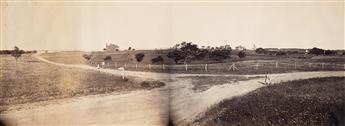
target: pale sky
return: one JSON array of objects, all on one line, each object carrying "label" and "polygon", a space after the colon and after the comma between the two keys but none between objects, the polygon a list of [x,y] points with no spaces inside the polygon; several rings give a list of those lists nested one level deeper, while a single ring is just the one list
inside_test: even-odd
[{"label": "pale sky", "polygon": [[126,49],[130,46],[137,49],[144,49],[167,48],[182,41],[191,41],[200,45],[206,45],[215,46],[228,44],[234,47],[238,45],[243,45],[248,48],[252,48],[254,43],[257,47],[298,48],[310,48],[314,46],[327,49],[345,49],[344,44],[344,2],[121,2],[81,2],[1,2],[1,49],[12,49],[16,44],[20,48],[31,50],[32,49],[43,50],[41,49],[56,50],[101,50],[107,42],[119,45],[121,49]]}]

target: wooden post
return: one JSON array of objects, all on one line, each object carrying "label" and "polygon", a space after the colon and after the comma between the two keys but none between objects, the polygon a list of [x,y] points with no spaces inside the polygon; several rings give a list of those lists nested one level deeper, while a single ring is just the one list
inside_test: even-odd
[{"label": "wooden post", "polygon": [[260,63],[256,63],[256,65],[255,69],[258,70],[259,64]]},{"label": "wooden post", "polygon": [[164,72],[165,70],[165,64],[162,64],[162,68]]},{"label": "wooden post", "polygon": [[205,71],[208,71],[208,66],[207,65],[209,64],[205,64]]},{"label": "wooden post", "polygon": [[297,68],[297,63],[295,61],[294,66],[296,70]]},{"label": "wooden post", "polygon": [[124,64],[124,68],[128,67],[126,66],[128,65]]},{"label": "wooden post", "polygon": [[278,62],[275,63],[275,68],[278,68]]},{"label": "wooden post", "polygon": [[136,67],[137,70],[138,66],[137,63],[135,67]]},{"label": "wooden post", "polygon": [[149,66],[149,70],[151,70],[151,64],[147,65]]},{"label": "wooden post", "polygon": [[125,69],[121,70],[123,71],[122,74],[122,78],[124,81],[125,77]]},{"label": "wooden post", "polygon": [[188,71],[188,66],[186,62],[185,67],[185,71]]}]

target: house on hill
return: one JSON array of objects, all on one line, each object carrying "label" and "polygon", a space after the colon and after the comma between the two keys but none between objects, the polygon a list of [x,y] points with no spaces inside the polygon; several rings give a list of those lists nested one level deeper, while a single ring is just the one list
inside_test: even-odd
[{"label": "house on hill", "polygon": [[110,44],[106,43],[106,48],[103,49],[106,51],[119,51],[119,46],[111,43]]}]

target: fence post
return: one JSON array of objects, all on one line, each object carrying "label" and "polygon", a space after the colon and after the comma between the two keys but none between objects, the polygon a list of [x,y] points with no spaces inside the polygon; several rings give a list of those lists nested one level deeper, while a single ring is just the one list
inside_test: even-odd
[{"label": "fence post", "polygon": [[278,62],[275,63],[275,68],[278,68]]},{"label": "fence post", "polygon": [[162,68],[164,72],[165,69],[165,64],[162,64]]},{"label": "fence post", "polygon": [[188,69],[188,66],[186,62],[185,67],[185,71],[189,70]]},{"label": "fence post", "polygon": [[256,63],[255,71],[256,70],[258,70],[259,64],[260,63]]},{"label": "fence post", "polygon": [[124,81],[125,77],[125,69],[121,70],[123,71],[122,74],[122,78]]},{"label": "fence post", "polygon": [[128,67],[126,66],[128,65],[124,64],[124,68]]},{"label": "fence post", "polygon": [[209,70],[208,69],[208,67],[206,63],[205,65],[205,71]]},{"label": "fence post", "polygon": [[296,70],[297,68],[297,63],[295,61],[294,66]]},{"label": "fence post", "polygon": [[149,64],[149,70],[151,70],[151,64]]},{"label": "fence post", "polygon": [[136,67],[137,70],[138,66],[137,63],[135,67]]}]

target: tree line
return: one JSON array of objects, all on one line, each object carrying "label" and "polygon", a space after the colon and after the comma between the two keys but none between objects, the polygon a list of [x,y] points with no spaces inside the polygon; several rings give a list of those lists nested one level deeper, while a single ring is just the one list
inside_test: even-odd
[{"label": "tree line", "polygon": [[13,56],[17,61],[19,57],[20,58],[22,54],[34,53],[38,53],[37,52],[36,50],[30,51],[25,51],[18,48],[20,47],[15,46],[13,50],[0,50],[0,55],[9,55]]},{"label": "tree line", "polygon": [[[327,50],[315,47],[314,47],[310,49],[305,50],[307,51],[306,52],[296,51],[280,51],[282,50],[276,51],[271,51],[267,49],[262,48],[258,48],[254,51],[258,54],[268,55],[283,56],[293,54],[305,54],[320,55],[324,55],[328,56],[337,55],[338,53],[337,51],[333,50]],[[342,55],[345,55],[345,52],[343,52]]]}]

